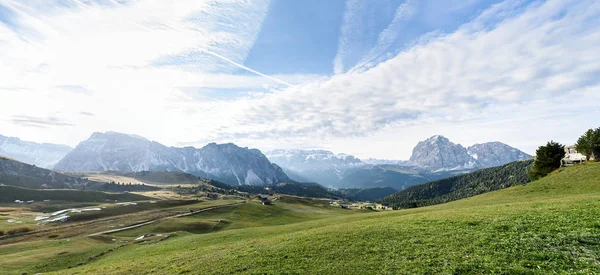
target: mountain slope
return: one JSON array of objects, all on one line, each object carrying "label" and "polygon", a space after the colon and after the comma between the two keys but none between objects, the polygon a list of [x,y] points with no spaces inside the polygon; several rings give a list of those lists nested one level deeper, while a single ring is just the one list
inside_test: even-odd
[{"label": "mountain slope", "polygon": [[69,146],[56,144],[42,143],[43,144],[33,142],[23,141],[18,138],[0,135],[0,155],[7,156],[26,163],[33,164],[40,167],[47,168],[51,168],[70,151],[73,149]]},{"label": "mountain slope", "polygon": [[443,179],[423,184],[413,186],[385,198],[380,202],[388,204],[395,209],[402,208],[411,208],[443,203],[477,195],[479,194],[509,187],[516,185],[525,184],[529,182],[527,172],[534,160],[512,162],[503,166],[483,169],[466,174]]},{"label": "mountain slope", "polygon": [[476,144],[467,148],[468,154],[472,156],[483,167],[491,167],[503,165],[507,163],[519,160],[527,159],[532,158],[532,156],[512,147],[500,142],[487,142],[489,143]]},{"label": "mountain slope", "polygon": [[62,174],[54,171],[41,168],[12,159],[6,157],[0,156],[0,184],[21,187],[37,189],[97,189],[102,183],[87,180]]},{"label": "mountain slope", "polygon": [[[162,242],[158,245],[141,245],[117,250],[99,259],[74,268],[61,270],[65,274],[101,273],[106,274],[129,274],[142,271],[167,274],[191,271],[202,274],[242,273],[246,274],[281,273],[310,274],[370,274],[379,273],[402,274],[596,274],[600,269],[600,233],[597,215],[600,211],[600,163],[591,163],[566,168],[538,181],[488,193],[455,202],[423,208],[342,216],[292,224],[222,231],[215,233],[183,236]],[[272,208],[263,207],[266,214]]]},{"label": "mountain slope", "polygon": [[142,137],[112,132],[105,133],[94,133],[89,139],[82,142],[56,165],[56,169],[71,171],[126,171],[130,172],[151,171],[177,171],[189,173],[197,176],[216,180],[235,185],[245,184],[260,185],[282,182],[290,180],[279,166],[270,163],[268,159],[258,150],[239,147],[233,144],[221,144],[211,143],[199,149],[192,147],[177,148],[165,146],[157,142],[150,141]]}]

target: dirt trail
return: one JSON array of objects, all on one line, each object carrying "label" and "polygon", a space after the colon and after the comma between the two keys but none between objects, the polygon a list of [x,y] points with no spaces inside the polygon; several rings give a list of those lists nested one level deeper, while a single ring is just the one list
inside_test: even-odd
[{"label": "dirt trail", "polygon": [[247,201],[242,202],[234,203],[205,208],[192,212],[179,214],[152,220],[116,229],[99,232],[87,235],[89,237],[101,235],[114,233],[128,230],[144,226],[159,221],[168,219],[181,217],[188,216],[215,209],[246,203]]}]

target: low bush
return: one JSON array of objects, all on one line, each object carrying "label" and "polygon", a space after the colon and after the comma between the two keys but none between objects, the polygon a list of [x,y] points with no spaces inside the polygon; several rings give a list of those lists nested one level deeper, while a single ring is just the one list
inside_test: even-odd
[{"label": "low bush", "polygon": [[28,227],[18,227],[20,228],[16,228],[8,230],[7,230],[5,234],[8,235],[12,235],[20,233],[24,233],[32,231],[32,229]]}]

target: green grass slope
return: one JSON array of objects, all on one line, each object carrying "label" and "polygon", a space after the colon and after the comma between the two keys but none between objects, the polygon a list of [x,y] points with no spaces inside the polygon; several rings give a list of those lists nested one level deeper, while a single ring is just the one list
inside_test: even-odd
[{"label": "green grass slope", "polygon": [[395,209],[420,207],[430,205],[444,203],[478,195],[484,193],[526,183],[530,181],[527,175],[528,170],[532,164],[534,160],[526,160],[509,163],[502,166],[483,169],[473,172],[448,178],[413,186],[385,198],[380,202],[388,204]]},{"label": "green grass slope", "polygon": [[589,163],[563,169],[541,180],[529,184],[509,188],[445,204],[413,209],[344,216],[291,224],[229,230],[170,239],[153,245],[128,246],[82,266],[57,272],[67,274],[347,274],[591,274],[600,273],[600,163]]},{"label": "green grass slope", "polygon": [[39,190],[22,188],[11,186],[0,186],[0,203],[8,203],[13,202],[16,200],[27,201],[31,200],[40,201],[46,200],[59,201],[82,202],[103,202],[107,200],[131,201],[150,200],[150,198],[140,195],[128,193],[126,194],[114,194],[95,191],[69,190]]}]

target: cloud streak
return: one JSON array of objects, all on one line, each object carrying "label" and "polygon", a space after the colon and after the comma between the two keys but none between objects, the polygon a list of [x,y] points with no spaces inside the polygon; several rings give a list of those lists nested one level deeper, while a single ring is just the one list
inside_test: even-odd
[{"label": "cloud streak", "polygon": [[76,126],[60,118],[54,116],[42,117],[36,117],[24,115],[15,115],[11,119],[13,123],[29,127],[33,127],[44,128],[58,126],[58,127],[69,126]]},{"label": "cloud streak", "polygon": [[255,74],[266,78],[281,84],[283,84],[287,86],[291,86],[293,85],[289,83],[280,79],[267,75],[252,69],[234,61],[227,58],[214,52],[207,50],[203,49],[199,49],[199,51],[212,55],[216,57],[233,65]]}]

